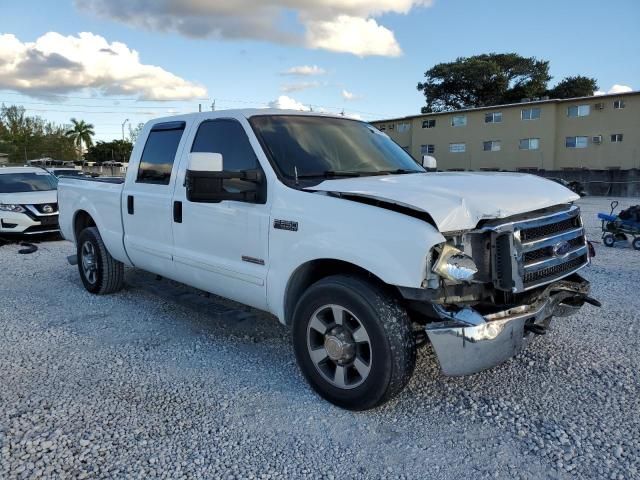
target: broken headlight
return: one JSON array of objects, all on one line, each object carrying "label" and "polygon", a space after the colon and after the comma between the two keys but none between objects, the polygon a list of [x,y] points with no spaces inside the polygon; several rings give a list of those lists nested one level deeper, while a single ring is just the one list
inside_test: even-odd
[{"label": "broken headlight", "polygon": [[472,258],[460,250],[448,244],[444,244],[437,260],[432,270],[433,272],[446,279],[456,282],[464,282],[468,283],[473,281],[474,277],[478,272],[478,268]]}]

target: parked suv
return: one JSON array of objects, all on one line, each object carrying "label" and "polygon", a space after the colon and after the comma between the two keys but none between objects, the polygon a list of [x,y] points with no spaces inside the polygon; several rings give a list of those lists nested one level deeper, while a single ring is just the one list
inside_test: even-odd
[{"label": "parked suv", "polygon": [[589,283],[576,273],[591,261],[575,193],[558,184],[538,177],[513,173],[429,173],[387,135],[364,122],[325,115],[274,110],[240,110],[192,114],[154,120],[147,124],[136,142],[125,179],[61,178],[59,191],[62,235],[76,243],[78,270],[86,290],[98,294],[113,293],[123,286],[123,265],[133,266],[272,313],[290,328],[297,362],[310,385],[327,400],[349,409],[365,409],[379,405],[402,390],[414,371],[417,347],[430,340],[445,375],[466,375],[500,364],[519,352],[534,335],[545,333],[552,317],[573,314],[586,302],[597,303],[588,297]]},{"label": "parked suv", "polygon": [[9,167],[0,169],[0,234],[32,234],[56,232],[59,230],[58,223],[57,178],[44,169],[32,167]]}]

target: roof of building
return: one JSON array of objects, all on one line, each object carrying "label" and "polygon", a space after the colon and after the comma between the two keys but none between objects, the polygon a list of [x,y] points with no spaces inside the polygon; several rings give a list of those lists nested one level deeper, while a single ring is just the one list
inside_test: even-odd
[{"label": "roof of building", "polygon": [[521,107],[525,105],[540,105],[538,104],[577,102],[577,101],[603,99],[614,97],[628,96],[633,95],[640,95],[640,91],[633,91],[631,92],[616,93],[581,97],[577,97],[565,99],[542,99],[506,104],[478,107],[463,109],[438,112],[424,113],[400,117],[396,117],[371,121],[370,123],[390,122],[404,120],[409,120],[417,118],[459,113],[487,110],[494,110],[502,108]]}]

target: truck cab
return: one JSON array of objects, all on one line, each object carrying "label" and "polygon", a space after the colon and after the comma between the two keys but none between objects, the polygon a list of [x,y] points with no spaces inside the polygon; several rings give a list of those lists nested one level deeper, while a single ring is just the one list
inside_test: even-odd
[{"label": "truck cab", "polygon": [[124,266],[139,268],[271,313],[290,328],[298,365],[313,388],[327,400],[346,408],[363,409],[377,406],[401,391],[414,370],[417,347],[431,341],[445,374],[466,375],[494,366],[517,354],[535,334],[545,333],[552,317],[574,313],[588,300],[589,283],[576,273],[589,263],[589,252],[574,193],[556,183],[522,174],[428,172],[384,133],[363,122],[334,116],[276,110],[237,110],[184,115],[150,121],[135,144],[125,179],[61,178],[59,186],[60,224],[64,237],[76,243],[78,269],[84,286],[94,294],[114,293],[122,286]]}]

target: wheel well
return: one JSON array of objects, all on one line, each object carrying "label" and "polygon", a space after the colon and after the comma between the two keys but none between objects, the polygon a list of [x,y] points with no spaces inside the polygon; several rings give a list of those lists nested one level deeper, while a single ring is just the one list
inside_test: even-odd
[{"label": "wheel well", "polygon": [[79,235],[84,229],[89,227],[96,226],[96,224],[90,214],[83,210],[79,210],[75,215],[74,222],[74,237],[77,242]]},{"label": "wheel well", "polygon": [[306,289],[321,279],[332,275],[343,274],[355,274],[367,279],[388,290],[393,294],[398,294],[396,289],[383,282],[380,278],[363,268],[351,263],[339,260],[331,259],[317,259],[306,263],[297,268],[289,280],[287,286],[285,293],[284,313],[285,317],[285,324],[290,325],[297,301]]}]

